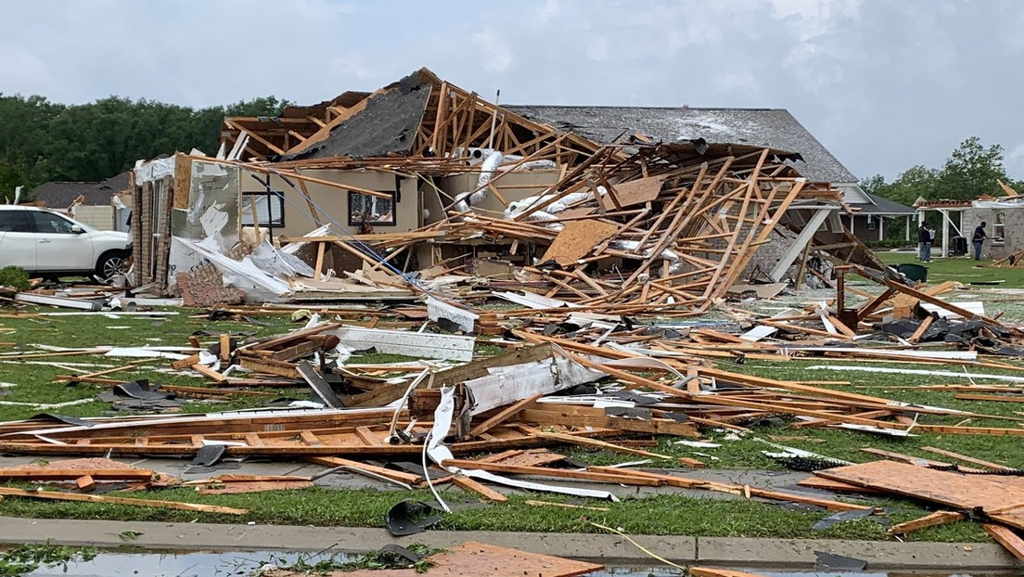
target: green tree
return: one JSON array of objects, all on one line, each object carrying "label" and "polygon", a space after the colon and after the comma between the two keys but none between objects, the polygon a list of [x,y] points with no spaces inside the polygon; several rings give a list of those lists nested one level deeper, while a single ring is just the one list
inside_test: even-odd
[{"label": "green tree", "polygon": [[1003,159],[1003,147],[998,144],[985,147],[978,137],[972,136],[963,141],[946,162],[939,176],[938,191],[942,198],[961,200],[972,200],[984,194],[1000,196],[1001,192],[997,182],[998,179],[1007,180]]},{"label": "green tree", "polygon": [[51,102],[41,96],[4,95],[0,92],[0,198],[11,195],[15,186],[23,185],[28,189],[50,180],[98,181],[115,175],[131,167],[136,160],[196,148],[213,155],[218,149],[220,127],[225,116],[277,116],[289,102],[273,96],[255,98],[224,106],[197,109],[146,100],[133,100],[114,96],[86,104],[68,106]]}]

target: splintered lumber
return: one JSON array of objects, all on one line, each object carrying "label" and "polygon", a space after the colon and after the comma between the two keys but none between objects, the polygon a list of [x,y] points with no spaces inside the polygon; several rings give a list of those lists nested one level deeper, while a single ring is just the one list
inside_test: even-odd
[{"label": "splintered lumber", "polygon": [[195,512],[238,515],[248,514],[249,510],[220,506],[160,500],[119,497],[103,495],[89,495],[49,491],[36,491],[19,489],[7,487],[0,487],[0,496],[11,496],[49,500],[87,502],[182,510]]},{"label": "splintered lumber", "polygon": [[1011,529],[999,525],[988,523],[983,523],[982,526],[988,534],[1018,560],[1024,560],[1024,540],[1016,533]]},{"label": "splintered lumber", "polygon": [[966,455],[943,449],[927,446],[921,446],[920,450],[929,452],[959,460],[995,470],[1008,471],[1014,470],[1013,468],[996,463],[987,461]]},{"label": "splintered lumber", "polygon": [[501,493],[488,487],[482,483],[468,477],[461,475],[456,475],[452,477],[452,482],[456,485],[468,491],[476,493],[489,500],[495,502],[507,502],[508,498]]},{"label": "splintered lumber", "polygon": [[541,437],[546,439],[558,441],[571,444],[609,450],[610,451],[631,454],[660,459],[672,459],[671,456],[654,453],[640,449],[631,448],[618,445],[609,442],[566,434],[543,431],[538,429],[524,428],[528,434]]},{"label": "splintered lumber", "polygon": [[154,477],[154,472],[149,470],[128,468],[122,469],[52,469],[41,467],[25,467],[10,469],[0,469],[0,480],[34,480],[41,481],[64,480],[74,480],[87,475],[97,480],[147,481]]},{"label": "splintered lumber", "polygon": [[533,396],[523,399],[505,408],[472,428],[467,436],[473,437],[477,437],[487,432],[496,426],[501,424],[515,416],[528,406],[534,403],[534,402],[545,395],[538,394]]},{"label": "splintered lumber", "polygon": [[201,495],[241,494],[270,491],[306,489],[313,486],[313,482],[307,479],[293,479],[291,480],[263,480],[228,482],[221,482],[215,481],[201,488],[197,491]]},{"label": "splintered lumber", "polygon": [[306,460],[314,463],[330,467],[343,467],[362,470],[400,482],[412,485],[419,485],[425,481],[421,476],[413,474],[350,460],[338,457],[311,457]]},{"label": "splintered lumber", "polygon": [[549,506],[554,507],[602,512],[607,512],[611,509],[607,507],[601,507],[578,505],[567,503],[562,503],[539,500],[525,500],[524,503],[533,506]]},{"label": "splintered lumber", "polygon": [[862,487],[842,482],[815,476],[811,476],[798,482],[797,484],[805,487],[830,491],[835,492],[851,492],[868,494],[875,493],[879,493],[880,491],[866,487]]},{"label": "splintered lumber", "polygon": [[937,511],[935,512],[913,520],[897,524],[889,528],[888,533],[892,535],[897,535],[910,533],[928,527],[942,525],[951,523],[966,519],[966,517],[963,513],[948,511]]},{"label": "splintered lumber", "polygon": [[877,461],[817,471],[816,475],[860,486],[865,486],[908,497],[931,502],[963,511],[979,509],[985,513],[994,521],[1020,529],[1024,527],[1024,483],[1020,478],[983,475],[967,475],[954,472],[942,471],[890,461]]}]

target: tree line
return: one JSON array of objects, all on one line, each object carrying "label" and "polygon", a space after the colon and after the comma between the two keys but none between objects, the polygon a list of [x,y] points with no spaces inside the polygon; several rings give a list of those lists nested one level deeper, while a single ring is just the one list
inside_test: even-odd
[{"label": "tree line", "polygon": [[272,96],[260,97],[225,106],[194,108],[153,101],[111,97],[80,105],[68,105],[52,102],[42,96],[5,95],[0,92],[0,198],[11,197],[15,186],[24,185],[26,190],[48,181],[100,181],[130,168],[136,160],[197,148],[210,155],[217,152],[221,122],[225,116],[276,116],[289,102]]},{"label": "tree line", "polygon": [[883,176],[877,175],[862,180],[860,185],[866,191],[912,207],[918,199],[933,200],[947,199],[954,200],[972,200],[986,194],[997,197],[1006,195],[997,182],[1001,180],[1019,193],[1024,193],[1024,181],[1015,181],[1007,176],[1004,164],[1003,147],[998,144],[985,147],[978,137],[968,137],[956,148],[941,168],[930,168],[923,165],[916,165],[904,171],[893,181],[887,183]]}]

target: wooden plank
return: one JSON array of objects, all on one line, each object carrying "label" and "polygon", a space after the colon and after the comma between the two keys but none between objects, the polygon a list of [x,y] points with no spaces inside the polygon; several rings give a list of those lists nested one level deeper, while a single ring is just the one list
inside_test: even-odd
[{"label": "wooden plank", "polygon": [[980,475],[967,475],[946,471],[942,471],[890,461],[876,461],[868,463],[841,467],[814,472],[816,475],[857,485],[866,486],[909,497],[936,503],[959,510],[981,509],[994,521],[1024,529],[1024,486],[1019,478],[1009,478]]},{"label": "wooden plank", "polygon": [[966,519],[966,517],[963,513],[948,511],[937,511],[916,519],[894,525],[887,531],[891,535],[898,535],[905,534],[925,528],[935,526],[947,524]]},{"label": "wooden plank", "polygon": [[16,467],[8,469],[0,469],[0,480],[72,480],[88,475],[95,479],[104,480],[148,481],[155,475],[152,470],[128,468],[110,469],[99,468],[95,469],[54,469],[43,467]]},{"label": "wooden plank", "polygon": [[452,478],[452,482],[463,489],[476,493],[489,500],[495,502],[507,502],[508,498],[500,492],[496,491],[473,479],[462,475],[456,475]]},{"label": "wooden plank", "polygon": [[216,382],[223,382],[227,380],[227,377],[207,366],[198,363],[191,366],[192,369],[213,380]]},{"label": "wooden plank", "polygon": [[306,460],[314,463],[330,467],[347,467],[364,470],[385,477],[405,483],[413,485],[420,485],[425,481],[421,476],[409,473],[398,471],[338,457],[312,457]]},{"label": "wooden plank", "polygon": [[921,446],[920,450],[952,458],[996,470],[1009,471],[1015,470],[1011,467],[996,463],[987,461],[966,455],[943,449],[927,446]]},{"label": "wooden plank", "polygon": [[610,451],[630,454],[659,459],[664,459],[671,460],[673,457],[650,452],[640,449],[630,448],[599,440],[567,434],[557,433],[524,427],[523,429],[531,435],[575,445],[605,449]]},{"label": "wooden plank", "polygon": [[997,542],[1001,545],[1012,555],[1019,560],[1024,560],[1024,540],[1011,529],[999,525],[988,523],[983,523],[982,526],[987,533]]},{"label": "wooden plank", "polygon": [[100,503],[182,510],[196,512],[236,515],[247,515],[249,510],[228,507],[171,501],[118,497],[103,495],[89,495],[49,491],[33,491],[0,486],[0,495],[49,500]]},{"label": "wooden plank", "polygon": [[596,219],[569,222],[558,234],[541,259],[541,263],[553,260],[563,266],[569,266],[585,256],[602,242],[616,234],[619,230],[619,225]]},{"label": "wooden plank", "polygon": [[538,394],[524,399],[505,408],[474,427],[469,431],[468,436],[473,437],[479,436],[487,432],[496,426],[503,423],[518,414],[528,406],[544,396],[543,394]]}]

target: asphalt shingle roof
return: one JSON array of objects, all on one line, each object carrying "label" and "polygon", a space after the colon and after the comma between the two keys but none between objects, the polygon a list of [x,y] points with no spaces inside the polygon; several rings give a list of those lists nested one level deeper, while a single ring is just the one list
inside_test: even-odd
[{"label": "asphalt shingle roof", "polygon": [[710,143],[734,143],[768,147],[799,153],[804,161],[792,161],[793,166],[804,176],[811,180],[838,183],[854,183],[859,180],[844,166],[786,109],[725,108],[697,108],[685,107],[673,108],[639,107],[513,105],[506,108],[534,120],[550,124],[559,129],[571,131],[600,143],[611,143],[624,132],[628,135],[639,132],[665,142],[687,139],[703,138]]},{"label": "asphalt shingle roof", "polygon": [[128,188],[129,180],[129,172],[127,171],[100,182],[52,181],[39,185],[31,191],[32,198],[37,201],[43,202],[48,208],[65,209],[80,195],[85,195],[85,205],[109,205],[113,195]]},{"label": "asphalt shingle roof", "polygon": [[874,203],[848,203],[851,208],[859,209],[858,214],[899,214],[903,215],[916,213],[916,209],[891,200],[886,198],[863,191]]}]

